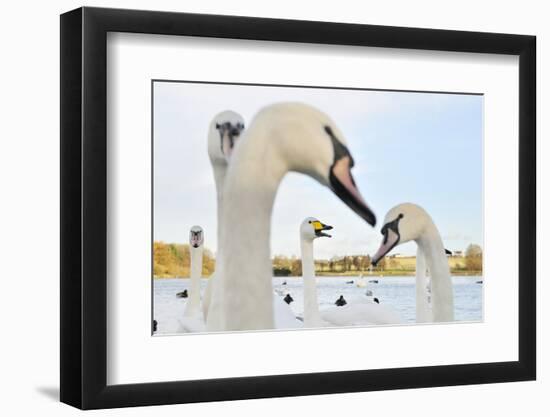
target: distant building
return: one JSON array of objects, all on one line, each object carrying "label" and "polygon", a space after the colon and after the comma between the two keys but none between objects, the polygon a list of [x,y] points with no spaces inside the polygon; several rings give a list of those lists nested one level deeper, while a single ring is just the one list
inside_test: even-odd
[{"label": "distant building", "polygon": [[407,255],[399,253],[395,253],[397,254],[393,254],[389,256],[390,259],[395,258],[408,258],[414,256],[412,255]]},{"label": "distant building", "polygon": [[463,257],[463,251],[457,250],[455,251],[453,251],[453,255],[451,256],[458,257]]}]

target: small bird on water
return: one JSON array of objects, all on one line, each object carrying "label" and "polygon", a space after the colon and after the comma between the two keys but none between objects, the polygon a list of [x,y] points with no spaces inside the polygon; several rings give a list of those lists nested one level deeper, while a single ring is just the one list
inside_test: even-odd
[{"label": "small bird on water", "polygon": [[286,294],[286,295],[283,300],[288,304],[292,303],[294,300],[290,294]]},{"label": "small bird on water", "polygon": [[176,294],[176,297],[181,298],[188,298],[188,291],[186,288],[185,290]]},{"label": "small bird on water", "polygon": [[347,304],[347,302],[344,298],[343,295],[339,295],[341,296],[336,300],[335,305],[341,307],[339,306],[343,306]]}]

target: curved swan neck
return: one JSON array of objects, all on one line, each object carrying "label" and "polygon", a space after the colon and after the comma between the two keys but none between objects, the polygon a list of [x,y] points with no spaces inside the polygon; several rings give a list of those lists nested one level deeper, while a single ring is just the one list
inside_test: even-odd
[{"label": "curved swan neck", "polygon": [[209,313],[208,322],[209,330],[253,330],[274,328],[274,321],[272,287],[272,267],[270,253],[270,227],[272,210],[277,189],[288,168],[277,156],[277,152],[270,149],[271,142],[264,140],[247,141],[248,137],[244,137],[229,167],[224,187],[220,247],[224,249],[221,254],[214,297],[222,304],[221,317],[213,319]]},{"label": "curved swan neck", "polygon": [[193,315],[200,312],[200,283],[202,272],[203,250],[202,245],[197,248],[190,246],[190,292],[185,311],[185,316]]},{"label": "curved swan neck", "polygon": [[426,262],[431,274],[432,304],[433,321],[437,322],[454,321],[454,313],[453,290],[449,267],[441,237],[435,225],[430,224],[423,235],[417,241],[426,258]]},{"label": "curved swan neck", "polygon": [[316,327],[320,325],[321,319],[319,311],[314,262],[313,251],[313,241],[301,238],[302,275],[303,279],[304,311],[304,327]]}]

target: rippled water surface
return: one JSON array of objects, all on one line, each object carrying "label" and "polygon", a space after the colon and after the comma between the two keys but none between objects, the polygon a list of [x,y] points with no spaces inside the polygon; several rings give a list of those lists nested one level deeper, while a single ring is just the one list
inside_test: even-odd
[{"label": "rippled water surface", "polygon": [[[367,292],[384,304],[390,305],[398,311],[404,321],[415,323],[415,282],[414,277],[389,277],[377,278],[370,276],[362,279],[355,277],[317,277],[317,285],[319,301],[321,309],[334,306],[334,302],[341,295],[350,302],[367,296]],[[189,288],[189,279],[155,279],[154,284],[154,317],[159,323],[159,333],[169,332],[160,323],[166,323],[173,320],[183,313],[186,299],[176,297],[176,293]],[[483,317],[482,310],[483,289],[482,278],[478,276],[472,277],[453,277],[455,308],[455,321],[481,321]],[[303,309],[302,278],[273,278],[274,289],[281,297],[289,293],[294,300],[291,306],[296,315],[302,315]],[[201,285],[202,293],[206,287],[207,279],[203,279]]]}]

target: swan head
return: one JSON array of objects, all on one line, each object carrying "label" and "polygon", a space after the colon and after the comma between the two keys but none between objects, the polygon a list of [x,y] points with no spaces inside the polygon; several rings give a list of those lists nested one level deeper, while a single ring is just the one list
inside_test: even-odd
[{"label": "swan head", "polygon": [[208,138],[208,153],[212,163],[218,164],[227,165],[237,141],[245,127],[243,117],[239,114],[233,111],[227,110],[216,115],[210,123]]},{"label": "swan head", "polygon": [[279,103],[265,108],[256,116],[254,130],[260,126],[268,136],[281,138],[278,151],[280,156],[286,163],[289,170],[299,172],[310,176],[329,188],[352,210],[372,226],[376,225],[376,217],[361,195],[351,172],[354,165],[354,160],[348,148],[343,134],[328,116],[315,108],[302,103]]},{"label": "swan head", "polygon": [[308,217],[301,223],[300,230],[300,234],[302,239],[312,241],[315,239],[322,237],[333,237],[329,234],[325,233],[325,231],[334,229],[332,228],[334,227],[324,224],[317,219],[312,217]]},{"label": "swan head", "polygon": [[356,184],[351,171],[354,165],[353,157],[345,144],[342,140],[342,136],[336,136],[330,125],[326,125],[324,129],[327,135],[330,137],[333,150],[333,158],[328,177],[330,189],[349,207],[372,226],[374,227],[376,223],[376,219],[375,215],[363,198]]},{"label": "swan head", "polygon": [[383,236],[381,245],[376,253],[372,258],[371,262],[374,266],[388,253],[396,246],[410,241],[419,239],[424,233],[429,224],[431,224],[431,218],[424,209],[417,205],[410,203],[404,203],[396,206],[389,210],[384,219],[384,224],[380,231]]},{"label": "swan head", "polygon": [[194,225],[196,226],[191,227],[190,232],[189,242],[190,246],[194,248],[198,248],[202,246],[204,242],[204,238],[203,229],[199,226]]}]

